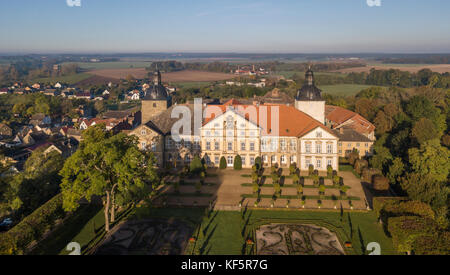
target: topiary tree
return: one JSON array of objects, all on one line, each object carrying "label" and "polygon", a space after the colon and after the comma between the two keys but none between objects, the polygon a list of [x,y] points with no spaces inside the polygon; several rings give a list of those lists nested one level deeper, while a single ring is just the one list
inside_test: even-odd
[{"label": "topiary tree", "polygon": [[298,195],[303,195],[303,191],[304,189],[302,185],[298,185],[297,188]]},{"label": "topiary tree", "polygon": [[202,161],[199,156],[195,156],[193,160],[190,164],[190,172],[193,174],[197,175],[201,172],[203,171],[203,166]]},{"label": "topiary tree", "polygon": [[339,186],[340,181],[340,177],[336,175],[333,177],[333,186]]},{"label": "topiary tree", "polygon": [[256,165],[258,170],[260,170],[262,167],[262,161],[261,157],[258,156],[255,160],[255,165]]},{"label": "topiary tree", "polygon": [[314,166],[313,165],[309,165],[308,170],[309,168],[309,176],[312,176],[314,172]]},{"label": "topiary tree", "polygon": [[227,162],[224,156],[222,156],[220,160],[220,169],[222,169],[222,170],[227,168]]},{"label": "topiary tree", "polygon": [[202,183],[200,182],[198,182],[195,184],[196,190],[197,193],[201,193]]},{"label": "topiary tree", "polygon": [[321,195],[325,194],[326,189],[325,185],[321,185],[319,188],[319,192]]},{"label": "topiary tree", "polygon": [[298,174],[294,174],[292,177],[293,182],[295,185],[299,185],[300,181],[300,178]]},{"label": "topiary tree", "polygon": [[328,178],[332,178],[333,174],[333,167],[330,165],[328,165],[327,168],[327,176]]},{"label": "topiary tree", "polygon": [[237,155],[234,160],[234,170],[242,170],[242,159],[240,155]]},{"label": "topiary tree", "polygon": [[292,163],[289,168],[290,170],[290,175],[293,175],[297,173],[297,167],[296,163]]}]

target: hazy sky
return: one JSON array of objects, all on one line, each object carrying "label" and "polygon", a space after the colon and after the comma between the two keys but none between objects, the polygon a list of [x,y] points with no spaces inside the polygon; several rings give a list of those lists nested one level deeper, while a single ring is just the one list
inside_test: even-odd
[{"label": "hazy sky", "polygon": [[332,52],[336,53],[365,52],[390,52],[401,53],[422,52],[450,53],[450,0],[381,0],[381,7],[369,7],[366,0],[159,0],[81,0],[81,7],[69,7],[66,0],[0,0],[0,53],[26,53],[71,52],[75,53],[148,52],[244,52],[309,53]]}]

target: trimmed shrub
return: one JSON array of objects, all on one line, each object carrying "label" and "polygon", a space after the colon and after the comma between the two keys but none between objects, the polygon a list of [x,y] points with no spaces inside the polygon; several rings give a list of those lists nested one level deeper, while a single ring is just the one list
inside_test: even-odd
[{"label": "trimmed shrub", "polygon": [[197,193],[201,193],[202,183],[201,182],[197,182],[195,185],[196,191]]},{"label": "trimmed shrub", "polygon": [[332,178],[333,176],[333,167],[330,165],[328,165],[327,168],[327,176],[328,178]]},{"label": "trimmed shrub", "polygon": [[413,251],[415,255],[450,255],[450,231],[445,231],[439,233],[432,236],[420,236],[416,238],[412,246],[413,247]]},{"label": "trimmed shrub", "polygon": [[404,201],[408,200],[407,198],[397,197],[374,197],[373,200],[373,210],[376,215],[377,219],[381,218],[381,212],[387,204],[396,204],[400,202],[400,201]]},{"label": "trimmed shrub", "polygon": [[302,185],[298,185],[297,187],[297,191],[299,195],[302,195],[304,191],[303,192],[304,189]]},{"label": "trimmed shrub", "polygon": [[358,175],[362,175],[363,169],[368,167],[368,161],[364,160],[356,160],[354,165],[354,169],[355,171]]},{"label": "trimmed shrub", "polygon": [[234,170],[242,170],[242,159],[240,155],[237,155],[234,160]]},{"label": "trimmed shrub", "polygon": [[340,177],[336,175],[336,176],[333,177],[333,186],[339,186],[340,182]]},{"label": "trimmed shrub", "polygon": [[309,165],[308,169],[309,169],[308,173],[309,171],[309,176],[312,176],[314,172],[314,166],[313,165]]},{"label": "trimmed shrub", "polygon": [[300,178],[298,174],[295,174],[292,176],[293,184],[298,185],[300,184]]},{"label": "trimmed shrub", "polygon": [[222,170],[227,168],[227,162],[224,156],[222,156],[220,160],[220,166],[219,166]]},{"label": "trimmed shrub", "polygon": [[297,172],[297,165],[294,163],[292,163],[289,168],[290,172],[290,175],[295,175]]},{"label": "trimmed shrub", "polygon": [[193,174],[197,175],[201,172],[203,171],[203,166],[202,161],[199,156],[195,156],[193,160],[190,164],[190,172]]},{"label": "trimmed shrub", "polygon": [[357,159],[358,160],[360,158],[359,151],[356,149],[355,149],[349,154],[348,154],[347,158],[350,165],[354,166]]},{"label": "trimmed shrub", "polygon": [[381,174],[381,171],[377,169],[373,168],[363,168],[361,178],[362,176],[362,180],[366,182],[371,182],[374,175]]},{"label": "trimmed shrub", "polygon": [[377,191],[385,191],[389,190],[390,185],[389,184],[389,180],[385,177],[381,175],[376,175],[372,177],[372,188]]},{"label": "trimmed shrub", "polygon": [[325,194],[326,188],[324,185],[321,185],[319,188],[319,193],[321,194]]},{"label": "trimmed shrub", "polygon": [[257,157],[255,160],[255,165],[256,165],[258,170],[260,170],[262,167],[262,161],[261,157]]},{"label": "trimmed shrub", "polygon": [[48,230],[53,228],[57,220],[63,219],[66,215],[62,207],[63,197],[62,199],[62,194],[58,194],[31,214],[23,219],[22,221],[7,232],[0,235],[0,255],[10,255],[23,254],[28,246],[34,241],[40,241],[44,233]]},{"label": "trimmed shrub", "polygon": [[403,216],[401,217],[389,218],[388,223],[388,230],[392,237],[393,244],[396,250],[401,253],[408,253],[412,252],[414,243],[418,238],[425,237],[433,237],[437,232],[437,226],[435,222],[431,219],[423,218],[415,216]]}]

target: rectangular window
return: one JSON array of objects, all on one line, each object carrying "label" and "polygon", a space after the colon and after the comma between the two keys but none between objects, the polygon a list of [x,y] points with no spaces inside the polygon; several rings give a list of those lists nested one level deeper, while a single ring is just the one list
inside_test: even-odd
[{"label": "rectangular window", "polygon": [[327,153],[329,154],[333,154],[333,144],[327,144]]},{"label": "rectangular window", "polygon": [[167,149],[169,149],[169,150],[173,148],[173,140],[170,138],[168,138],[167,141]]},{"label": "rectangular window", "polygon": [[291,140],[290,144],[291,150],[292,151],[297,151],[297,145],[296,140]]},{"label": "rectangular window", "polygon": [[211,150],[211,142],[206,142],[206,150],[209,150],[207,151]]},{"label": "rectangular window", "polygon": [[322,152],[322,144],[320,143],[316,143],[316,152],[317,154],[321,154]]},{"label": "rectangular window", "polygon": [[263,155],[263,157],[262,158],[264,163],[268,163],[268,156],[267,155]]},{"label": "rectangular window", "polygon": [[228,144],[228,151],[233,151],[233,144],[234,143],[230,142]]},{"label": "rectangular window", "polygon": [[272,163],[276,163],[277,161],[277,157],[276,156],[272,156],[271,159],[271,160]]},{"label": "rectangular window", "polygon": [[286,164],[287,163],[286,158],[286,156],[282,155],[281,158],[281,162],[282,164]]},{"label": "rectangular window", "polygon": [[317,168],[321,168],[322,167],[322,163],[321,159],[317,159]]},{"label": "rectangular window", "polygon": [[141,148],[142,150],[146,150],[147,145],[146,142],[142,142],[141,144]]},{"label": "rectangular window", "polygon": [[215,150],[218,151],[220,150],[220,146],[219,142],[215,142]]},{"label": "rectangular window", "polygon": [[311,164],[311,160],[310,159],[306,159],[305,162],[305,168],[307,168],[308,169]]},{"label": "rectangular window", "polygon": [[246,146],[245,142],[241,142],[241,151],[246,151]]},{"label": "rectangular window", "polygon": [[332,161],[333,160],[329,159],[327,161],[327,166],[332,166]]},{"label": "rectangular window", "polygon": [[312,147],[311,143],[306,143],[305,146],[306,153],[311,153],[312,149],[311,147]]},{"label": "rectangular window", "polygon": [[286,151],[286,141],[285,140],[281,140],[280,142],[280,146],[282,151]]},{"label": "rectangular window", "polygon": [[151,149],[152,147],[151,151],[152,149],[152,152],[156,152],[157,148],[157,143],[156,142],[152,142]]},{"label": "rectangular window", "polygon": [[256,143],[252,142],[250,144],[250,151],[253,151],[251,152],[255,151],[255,144]]},{"label": "rectangular window", "polygon": [[242,165],[245,166],[246,164],[246,157],[244,156],[241,157],[242,161]]},{"label": "rectangular window", "polygon": [[256,157],[252,156],[250,158],[250,165],[253,165],[251,166],[255,165],[255,158]]},{"label": "rectangular window", "polygon": [[146,130],[142,130],[141,133],[141,135],[146,135],[146,133],[147,135]]},{"label": "rectangular window", "polygon": [[219,164],[220,160],[219,156],[215,156],[215,164],[218,165]]}]

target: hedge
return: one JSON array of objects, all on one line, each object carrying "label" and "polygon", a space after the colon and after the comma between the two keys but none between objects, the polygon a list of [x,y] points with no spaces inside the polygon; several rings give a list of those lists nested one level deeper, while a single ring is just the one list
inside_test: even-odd
[{"label": "hedge", "polygon": [[374,190],[381,191],[385,191],[389,190],[390,185],[389,184],[389,180],[385,177],[381,175],[374,175],[372,178],[372,187]]},{"label": "hedge", "polygon": [[420,236],[414,241],[413,246],[413,250],[414,254],[419,255],[450,255],[450,231],[446,231],[432,236]]},{"label": "hedge", "polygon": [[58,194],[31,214],[23,219],[22,221],[7,232],[0,235],[0,255],[24,254],[28,246],[34,241],[39,241],[47,230],[52,229],[56,221],[63,218],[67,215],[62,208],[62,203],[63,201],[62,194]]},{"label": "hedge", "polygon": [[403,216],[401,217],[389,218],[388,230],[392,237],[394,247],[398,252],[403,253],[408,253],[413,251],[414,244],[418,239],[427,237],[428,238],[435,238],[438,234],[437,230],[437,226],[435,222],[431,219],[414,216]]},{"label": "hedge", "polygon": [[404,201],[408,200],[407,198],[403,197],[374,197],[373,200],[373,209],[378,219],[381,218],[381,212],[385,206],[385,205],[399,203],[400,201]]}]

